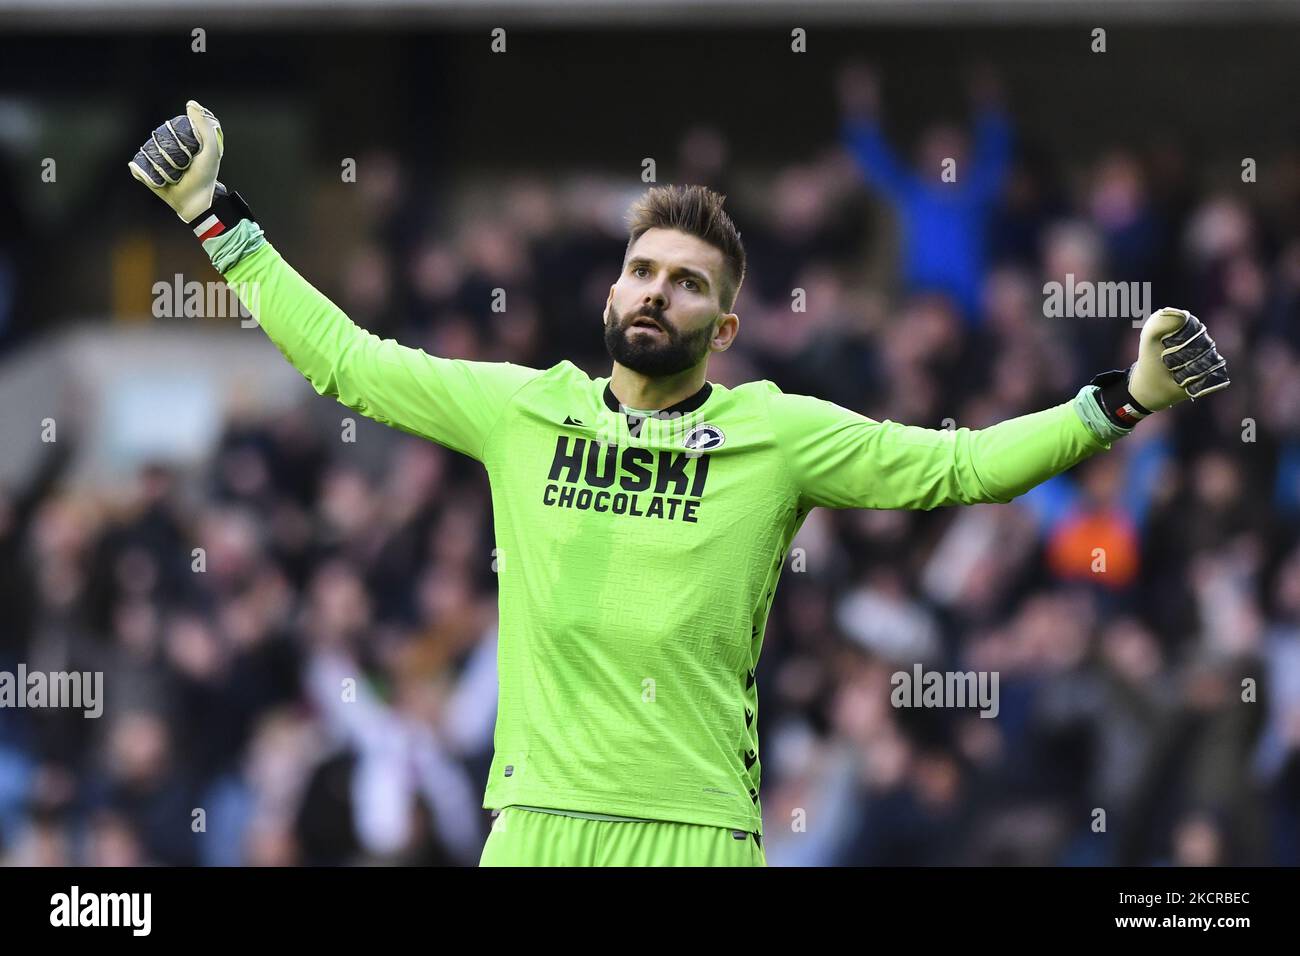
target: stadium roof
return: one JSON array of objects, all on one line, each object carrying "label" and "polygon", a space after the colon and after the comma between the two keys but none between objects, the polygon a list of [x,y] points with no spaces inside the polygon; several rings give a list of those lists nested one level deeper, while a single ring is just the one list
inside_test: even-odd
[{"label": "stadium roof", "polygon": [[295,27],[366,23],[381,26],[392,22],[477,26],[547,26],[652,24],[663,28],[686,24],[750,24],[782,22],[795,26],[820,22],[968,23],[1065,22],[1106,24],[1124,21],[1300,19],[1300,4],[1292,0],[995,0],[757,0],[641,0],[633,5],[621,0],[219,0],[11,0],[0,0],[0,23],[62,30],[240,23],[252,27]]}]

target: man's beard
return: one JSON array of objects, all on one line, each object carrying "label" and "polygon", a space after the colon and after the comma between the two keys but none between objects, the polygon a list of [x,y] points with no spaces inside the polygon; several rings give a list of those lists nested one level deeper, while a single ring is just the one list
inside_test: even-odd
[{"label": "man's beard", "polygon": [[[712,323],[684,336],[666,323],[659,312],[642,309],[624,319],[610,304],[610,320],[605,328],[605,345],[613,360],[633,371],[651,377],[661,377],[681,373],[700,363],[708,353],[708,345],[712,335]],[[629,325],[641,317],[650,318],[661,326],[665,334],[661,337],[637,335],[634,339],[628,336]]]}]

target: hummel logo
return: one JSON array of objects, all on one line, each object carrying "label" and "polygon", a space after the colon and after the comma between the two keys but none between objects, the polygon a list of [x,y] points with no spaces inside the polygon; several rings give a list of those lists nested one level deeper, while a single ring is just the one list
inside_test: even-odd
[{"label": "hummel logo", "polygon": [[568,425],[574,425],[581,426],[585,427],[585,423],[579,420],[575,419],[571,416],[566,416],[565,421],[561,424]]}]

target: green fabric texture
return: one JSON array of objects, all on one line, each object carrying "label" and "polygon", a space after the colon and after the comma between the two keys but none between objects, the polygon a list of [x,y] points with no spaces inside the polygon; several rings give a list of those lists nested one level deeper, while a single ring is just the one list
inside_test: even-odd
[{"label": "green fabric texture", "polygon": [[1085,385],[1077,394],[1074,400],[1075,409],[1081,419],[1096,438],[1107,448],[1115,441],[1130,434],[1133,429],[1120,427],[1102,411],[1100,400],[1100,388],[1095,385]]},{"label": "green fabric texture", "polygon": [[588,819],[619,822],[655,822],[645,818],[627,817],[604,814],[590,813],[549,808],[525,806],[519,808],[536,812],[551,813]]},{"label": "green fabric texture", "polygon": [[[606,402],[609,377],[593,378],[568,360],[543,370],[510,363],[441,358],[363,330],[264,241],[226,271],[228,282],[256,285],[255,315],[263,331],[318,392],[376,420],[482,462],[490,482],[499,601],[497,722],[484,806],[493,809],[529,806],[762,833],[756,669],[773,601],[795,536],[813,508],[930,509],[949,505],[1006,502],[1107,447],[1080,411],[1077,399],[980,429],[930,429],[870,418],[822,399],[786,393],[769,380],[703,390],[679,412],[634,420]],[[575,818],[533,813],[530,817],[573,822]],[[577,821],[618,827],[650,825]]]},{"label": "green fabric texture", "polygon": [[494,822],[479,862],[482,867],[766,867],[765,851],[754,834],[729,829],[672,822],[605,821],[551,813],[541,813],[514,805],[503,809]]},{"label": "green fabric texture", "polygon": [[266,240],[262,229],[256,222],[242,218],[234,228],[202,243],[214,266],[223,275],[245,257],[265,244]]}]

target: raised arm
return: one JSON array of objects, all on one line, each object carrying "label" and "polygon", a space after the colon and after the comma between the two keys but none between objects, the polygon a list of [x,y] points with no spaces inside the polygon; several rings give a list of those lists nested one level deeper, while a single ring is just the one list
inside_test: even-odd
[{"label": "raised arm", "polygon": [[[272,341],[316,390],[373,419],[430,440],[482,461],[484,444],[510,398],[539,371],[521,365],[440,358],[365,331],[290,266],[270,243],[264,242],[223,273]],[[212,250],[216,259],[222,253],[219,247]],[[204,245],[220,243],[220,237]]]},{"label": "raised arm", "polygon": [[997,198],[1006,180],[1011,164],[1014,134],[1003,86],[995,70],[989,64],[982,64],[973,71],[969,84],[975,119],[975,135],[970,182],[973,194],[981,201],[990,201]]},{"label": "raised arm", "polygon": [[129,165],[133,176],[162,198],[190,225],[214,264],[277,347],[320,394],[337,398],[341,403],[373,419],[436,442],[482,461],[486,441],[510,398],[539,372],[520,365],[439,358],[365,331],[289,265],[266,239],[243,198],[216,181],[225,137],[215,116],[192,100],[184,117],[177,117],[157,129]]},{"label": "raised arm", "polygon": [[1068,402],[980,429],[930,429],[871,419],[821,399],[783,393],[768,381],[769,414],[774,439],[784,453],[793,485],[805,505],[835,508],[930,509],[944,505],[1006,502],[1102,450],[1129,433],[1141,418],[1185,399],[1205,396],[1229,385],[1226,364],[1200,321],[1182,309],[1161,309],[1144,325],[1138,359],[1129,370],[1102,373]]},{"label": "raised arm", "polygon": [[864,64],[854,63],[842,69],[838,78],[838,92],[840,107],[842,140],[866,179],[874,188],[896,200],[914,188],[915,178],[900,160],[883,133],[879,119],[880,107],[879,82],[874,70]]},{"label": "raised arm", "polygon": [[872,419],[820,399],[780,393],[771,385],[770,411],[774,436],[784,452],[793,481],[806,504],[834,508],[913,509],[927,510],[947,505],[1006,502],[1110,445],[1092,432],[1070,402],[981,429],[931,429]]},{"label": "raised arm", "polygon": [[975,127],[974,158],[971,187],[974,194],[982,200],[989,201],[996,199],[1006,181],[1011,163],[1013,134],[1009,116],[1000,109],[994,107],[982,111],[976,116]]}]

